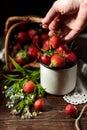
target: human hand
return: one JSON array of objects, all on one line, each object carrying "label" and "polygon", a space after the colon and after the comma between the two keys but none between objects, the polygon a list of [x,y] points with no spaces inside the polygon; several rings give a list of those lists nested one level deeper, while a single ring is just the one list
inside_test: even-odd
[{"label": "human hand", "polygon": [[56,33],[61,27],[61,35],[63,36],[63,40],[66,44],[66,42],[70,42],[72,40],[86,27],[87,23],[87,0],[58,0],[54,2],[54,3],[46,15],[44,19],[43,17],[42,23],[43,27],[48,28],[49,30],[49,35],[53,35],[53,33]]}]

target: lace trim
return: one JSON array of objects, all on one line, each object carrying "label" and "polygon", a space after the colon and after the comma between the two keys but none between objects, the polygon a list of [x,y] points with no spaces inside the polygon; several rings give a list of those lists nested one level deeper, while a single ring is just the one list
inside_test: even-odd
[{"label": "lace trim", "polygon": [[63,96],[63,98],[66,102],[77,105],[79,104],[86,103],[87,101],[87,63],[85,63],[81,60],[80,60],[78,68],[77,80],[75,90],[68,94]]},{"label": "lace trim", "polygon": [[65,101],[67,101],[69,103],[77,105],[79,104],[86,103],[87,101],[87,93],[84,92],[82,93],[75,92],[73,93],[68,94],[63,97]]}]

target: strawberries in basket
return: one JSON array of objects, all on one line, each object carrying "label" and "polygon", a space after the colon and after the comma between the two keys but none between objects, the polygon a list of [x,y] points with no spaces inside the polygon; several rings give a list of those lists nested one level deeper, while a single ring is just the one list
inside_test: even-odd
[{"label": "strawberries in basket", "polygon": [[[38,23],[32,22],[30,23],[26,23],[16,28],[15,28],[10,37],[9,44],[9,49],[8,51],[10,56],[15,59],[16,62],[22,66],[25,66],[23,65],[27,64],[29,65],[30,63],[37,62],[39,63],[39,61],[46,65],[50,67],[66,67],[68,65],[72,65],[77,62],[77,58],[74,52],[69,48],[67,44],[63,44],[61,36],[54,34],[53,36],[49,37],[48,35],[48,31],[47,29],[43,29],[41,25]],[[9,65],[12,63],[10,62],[8,63],[10,63]]]},{"label": "strawberries in basket", "polygon": [[[9,56],[11,57],[19,64],[22,66],[23,66],[27,64],[29,65],[30,64],[37,63],[39,58],[41,54],[41,52],[40,48],[42,48],[43,44],[42,44],[47,38],[48,40],[48,31],[42,28],[39,23],[32,22],[30,23],[26,23],[20,26],[17,26],[10,35],[9,43],[8,47],[9,45],[6,56],[8,55],[9,58]],[[11,65],[11,61],[9,61],[9,65],[11,69],[12,68]],[[8,63],[8,60],[7,61]],[[39,65],[38,66],[39,68]]]}]

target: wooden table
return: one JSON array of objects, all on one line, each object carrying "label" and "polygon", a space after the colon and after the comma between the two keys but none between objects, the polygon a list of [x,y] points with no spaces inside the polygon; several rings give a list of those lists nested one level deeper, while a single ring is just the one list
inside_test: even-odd
[{"label": "wooden table", "polygon": [[[64,111],[65,107],[67,104],[66,100],[65,102],[62,96],[57,96],[49,95],[47,94],[45,98],[46,106],[45,111],[39,115],[34,119],[27,119],[23,120],[18,117],[12,116],[9,109],[5,107],[6,101],[5,97],[1,94],[1,90],[0,93],[0,130],[76,130],[75,125],[75,118],[71,117],[66,115]],[[87,62],[87,55],[84,54],[87,52],[87,37],[86,39],[80,38],[77,43],[79,44],[78,52],[79,56]],[[85,111],[80,121],[80,124],[81,130],[87,130],[87,111]],[[83,108],[84,104],[80,104],[82,105],[77,105],[79,111]],[[84,45],[86,45],[84,49],[83,48]]]},{"label": "wooden table", "polygon": [[[71,117],[65,114],[64,109],[67,104],[67,103],[62,97],[50,95],[47,94],[45,100],[46,106],[45,111],[40,114],[34,119],[27,119],[23,120],[19,118],[21,117],[16,117],[12,115],[11,115],[10,111],[5,105],[6,101],[4,97],[2,96],[0,99],[0,130],[76,130],[75,125],[75,118],[73,117]],[[84,112],[84,113],[80,121],[80,124],[81,130],[87,130],[87,112]],[[78,107],[79,111],[82,109],[83,105],[84,104],[76,106]]]}]

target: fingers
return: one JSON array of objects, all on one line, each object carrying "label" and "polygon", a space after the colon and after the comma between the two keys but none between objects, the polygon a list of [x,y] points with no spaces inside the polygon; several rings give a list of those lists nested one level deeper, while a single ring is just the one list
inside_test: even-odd
[{"label": "fingers", "polygon": [[[85,7],[83,3],[82,6],[80,6],[78,1],[77,0],[75,4],[75,1],[71,0],[72,1],[68,0],[67,1],[67,2],[63,0],[59,0],[55,1],[53,5],[49,11],[48,12],[44,19],[42,21],[43,28],[44,27],[49,29],[49,33],[50,37],[52,35],[61,29],[61,35],[63,38],[64,42],[69,42],[75,38],[76,38],[76,37],[81,31],[86,25],[87,27],[87,4]],[[62,23],[62,27],[61,25]]]},{"label": "fingers", "polygon": [[87,7],[81,8],[83,7],[81,7],[75,20],[73,25],[74,25],[72,29],[71,27],[71,29],[66,35],[64,38],[64,41],[68,42],[74,39],[75,37],[76,39],[77,34],[78,36],[80,32],[86,27],[87,23],[87,14],[86,16],[87,12]]},{"label": "fingers", "polygon": [[[56,17],[58,18],[60,14],[58,11],[58,9],[55,9],[58,8],[58,7],[55,6],[56,5],[54,2],[53,6],[50,9],[43,20],[42,20],[43,27],[48,27],[51,22],[54,21],[54,23],[55,23],[55,19]],[[55,25],[55,24],[54,25]]]},{"label": "fingers", "polygon": [[73,6],[74,1],[73,3],[73,0],[72,1],[68,0],[56,0],[53,4],[52,6],[48,12],[45,17],[42,21],[42,24],[48,26],[50,26],[48,25],[52,23],[51,22],[55,19],[56,15],[58,18],[61,14],[62,15],[69,13],[67,14],[71,13],[70,14],[74,11],[71,10],[74,10],[72,4]]},{"label": "fingers", "polygon": [[87,6],[85,7],[81,7],[79,11],[76,19],[76,23],[78,30],[83,30],[85,26],[86,28],[87,24]]},{"label": "fingers", "polygon": [[80,32],[74,30],[70,30],[72,31],[68,31],[70,32],[66,35],[65,36],[63,39],[65,43],[67,43],[76,38],[76,37]]},{"label": "fingers", "polygon": [[57,17],[59,16],[55,17],[53,21],[52,20],[49,26],[49,30],[58,30],[58,27],[60,23],[60,19]]}]

